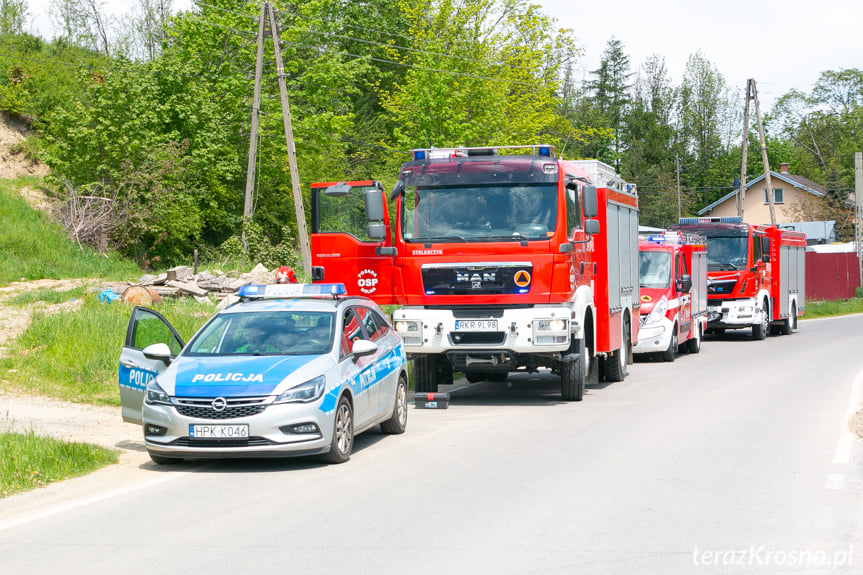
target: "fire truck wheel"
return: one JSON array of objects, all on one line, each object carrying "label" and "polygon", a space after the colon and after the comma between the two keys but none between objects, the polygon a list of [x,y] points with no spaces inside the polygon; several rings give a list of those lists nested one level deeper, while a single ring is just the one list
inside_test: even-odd
[{"label": "fire truck wheel", "polygon": [[784,335],[790,335],[792,332],[792,320],[790,316],[778,326],[778,330],[779,334]]},{"label": "fire truck wheel", "polygon": [[700,326],[696,326],[695,333],[695,337],[694,337],[686,342],[687,347],[687,351],[692,354],[696,354],[700,352],[702,335]]},{"label": "fire truck wheel", "polygon": [[662,353],[662,357],[663,361],[668,362],[672,362],[675,360],[675,356],[678,349],[678,337],[677,332],[678,330],[676,322],[672,328],[671,340],[667,349]]},{"label": "fire truck wheel", "polygon": [[763,340],[767,338],[769,327],[769,309],[766,303],[762,303],[761,319],[761,323],[752,326],[752,335],[755,340]]},{"label": "fire truck wheel", "polygon": [[796,304],[792,304],[791,315],[791,328],[792,332],[797,330],[798,326],[797,321],[797,311]]},{"label": "fire truck wheel", "polygon": [[436,356],[431,356],[425,355],[414,360],[414,375],[415,391],[421,393],[435,393],[438,389],[438,384],[437,377],[438,373]]},{"label": "fire truck wheel", "polygon": [[586,353],[579,354],[570,354],[563,357],[560,375],[561,383],[561,391],[562,399],[566,401],[582,401],[584,393],[586,373]]},{"label": "fire truck wheel", "polygon": [[612,352],[611,356],[606,358],[604,365],[604,373],[606,381],[619,382],[624,380],[626,373],[626,367],[628,363],[628,356],[630,348],[630,330],[628,322],[624,320],[621,339],[622,343],[621,348]]}]

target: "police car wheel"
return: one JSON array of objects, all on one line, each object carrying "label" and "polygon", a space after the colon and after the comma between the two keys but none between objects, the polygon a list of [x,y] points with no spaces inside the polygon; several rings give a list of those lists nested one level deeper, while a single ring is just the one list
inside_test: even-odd
[{"label": "police car wheel", "polygon": [[168,457],[156,454],[152,452],[148,452],[150,457],[153,462],[159,465],[168,465],[180,463],[183,460],[179,458]]},{"label": "police car wheel", "polygon": [[350,457],[353,444],[353,418],[351,404],[345,396],[341,396],[335,413],[333,434],[332,438],[330,451],[323,456],[324,460],[331,463],[342,463],[347,461]]},{"label": "police car wheel", "polygon": [[381,430],[387,434],[400,434],[405,432],[408,411],[407,394],[407,379],[403,373],[399,378],[396,391],[395,403],[391,418],[381,424]]}]

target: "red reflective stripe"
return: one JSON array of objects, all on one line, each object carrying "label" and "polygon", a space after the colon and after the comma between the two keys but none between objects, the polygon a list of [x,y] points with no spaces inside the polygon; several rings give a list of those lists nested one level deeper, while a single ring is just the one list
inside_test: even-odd
[{"label": "red reflective stripe", "polygon": [[427,401],[433,401],[434,399],[434,393],[427,393]]}]

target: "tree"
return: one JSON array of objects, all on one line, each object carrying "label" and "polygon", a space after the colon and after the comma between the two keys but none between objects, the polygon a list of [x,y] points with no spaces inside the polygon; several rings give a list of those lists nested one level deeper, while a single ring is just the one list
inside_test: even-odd
[{"label": "tree", "polygon": [[629,58],[624,52],[622,43],[612,35],[601,57],[599,68],[590,73],[595,77],[592,81],[588,82],[586,88],[594,107],[605,120],[605,124],[611,129],[612,137],[610,154],[605,159],[614,165],[616,169],[620,170],[620,160],[625,148],[624,138],[625,124],[625,119],[631,105],[629,80],[632,75],[630,71]]},{"label": "tree", "polygon": [[28,17],[28,9],[27,0],[0,0],[0,34],[18,34],[22,32]]}]

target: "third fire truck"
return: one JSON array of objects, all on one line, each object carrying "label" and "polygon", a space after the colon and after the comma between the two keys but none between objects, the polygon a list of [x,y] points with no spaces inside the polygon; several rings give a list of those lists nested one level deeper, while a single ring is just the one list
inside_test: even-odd
[{"label": "third fire truck", "polygon": [[710,318],[708,325],[710,331],[721,333],[728,329],[751,328],[754,339],[763,339],[770,333],[790,334],[797,326],[797,319],[805,310],[805,259],[806,239],[803,233],[781,229],[776,226],[747,224],[738,217],[708,218],[685,218],[668,229],[696,233],[706,237],[708,245],[708,299]]},{"label": "third fire truck", "polygon": [[641,320],[638,340],[633,349],[633,354],[658,354],[666,361],[673,361],[679,349],[698,354],[707,322],[707,245],[705,237],[685,232],[655,232],[641,235],[639,246],[639,266],[641,311]]},{"label": "third fire truck", "polygon": [[391,222],[381,184],[370,181],[313,184],[312,191],[312,273],[319,280],[344,282],[349,292],[365,295],[382,304],[398,304],[392,318],[413,363],[416,392],[433,392],[453,380],[453,371],[463,372],[469,381],[506,379],[510,372],[548,367],[560,374],[563,399],[581,401],[586,381],[601,375],[610,382],[623,380],[638,333],[638,200],[633,186],[624,183],[604,163],[561,161],[551,145],[413,150],[411,160],[403,164],[389,200],[396,205],[396,217]]}]

